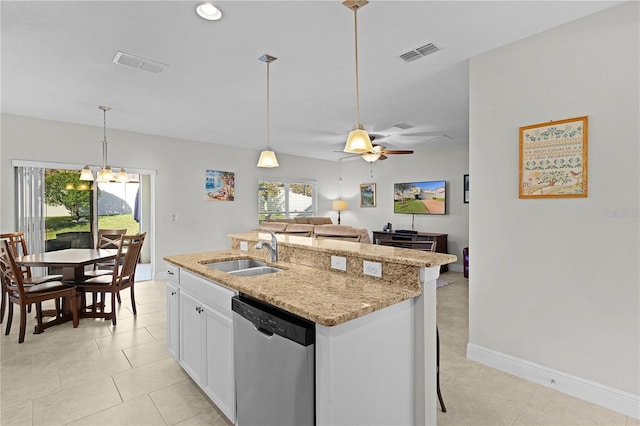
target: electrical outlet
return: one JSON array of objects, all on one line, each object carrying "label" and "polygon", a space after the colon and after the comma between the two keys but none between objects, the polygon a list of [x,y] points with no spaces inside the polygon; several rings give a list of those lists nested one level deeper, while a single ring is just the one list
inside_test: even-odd
[{"label": "electrical outlet", "polygon": [[345,257],[337,256],[331,256],[331,268],[336,269],[343,271],[346,271],[346,259]]},{"label": "electrical outlet", "polygon": [[179,219],[179,215],[177,213],[173,213],[172,215],[171,213],[171,221],[173,222],[177,222]]},{"label": "electrical outlet", "polygon": [[367,260],[363,261],[363,274],[368,275],[380,278],[382,277],[382,267],[380,262],[376,262],[366,261]]},{"label": "electrical outlet", "polygon": [[240,244],[240,250],[243,251],[248,251],[248,242],[244,241],[241,241]]}]

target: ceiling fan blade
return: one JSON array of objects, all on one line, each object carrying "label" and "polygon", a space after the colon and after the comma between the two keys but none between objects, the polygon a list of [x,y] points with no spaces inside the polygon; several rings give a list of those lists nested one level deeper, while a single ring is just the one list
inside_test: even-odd
[{"label": "ceiling fan blade", "polygon": [[387,155],[381,154],[379,158],[377,159],[381,161],[386,159],[389,157],[385,156]]},{"label": "ceiling fan blade", "polygon": [[412,150],[383,150],[382,153],[387,154],[412,154],[415,152]]}]

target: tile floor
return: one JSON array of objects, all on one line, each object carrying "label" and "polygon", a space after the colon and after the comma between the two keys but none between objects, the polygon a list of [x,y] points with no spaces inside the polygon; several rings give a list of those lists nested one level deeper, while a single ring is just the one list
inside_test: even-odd
[{"label": "tile floor", "polygon": [[[168,354],[165,348],[165,283],[160,280],[136,283],[137,317],[131,315],[129,299],[123,291],[123,302],[118,311],[118,326],[114,328],[102,320],[83,319],[76,330],[69,323],[51,328],[41,335],[31,335],[33,319],[30,317],[25,343],[17,345],[18,317],[14,318],[13,328],[9,336],[1,335],[0,420],[1,425],[230,425],[224,417]],[[467,321],[468,282],[458,273],[446,273],[446,279],[454,283],[438,289],[438,320],[441,338],[441,386],[448,413],[438,413],[438,424],[446,425],[640,425],[638,421],[567,396],[465,359],[468,332]]]}]

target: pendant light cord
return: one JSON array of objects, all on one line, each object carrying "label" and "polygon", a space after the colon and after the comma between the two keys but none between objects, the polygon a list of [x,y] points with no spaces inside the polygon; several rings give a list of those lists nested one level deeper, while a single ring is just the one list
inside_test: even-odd
[{"label": "pendant light cord", "polygon": [[358,55],[358,38],[357,15],[357,7],[354,10],[354,18],[355,38],[354,36],[355,44],[355,75],[356,97],[356,111],[357,125],[359,129],[361,127],[360,118],[360,113],[359,90],[359,78]]},{"label": "pendant light cord", "polygon": [[270,150],[270,62],[267,62],[267,90],[266,94],[267,106],[267,149]]},{"label": "pendant light cord", "polygon": [[103,171],[106,167],[107,163],[107,143],[108,143],[106,135],[106,114],[107,108],[105,107],[103,108],[103,163]]}]

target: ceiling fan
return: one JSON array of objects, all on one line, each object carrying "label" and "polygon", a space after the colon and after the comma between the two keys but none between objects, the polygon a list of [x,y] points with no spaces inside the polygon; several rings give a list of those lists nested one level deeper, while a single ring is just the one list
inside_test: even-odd
[{"label": "ceiling fan", "polygon": [[[364,153],[351,155],[343,158],[349,158],[357,156],[361,156],[366,162],[372,163],[378,160],[384,160],[388,158],[387,155],[408,154],[412,154],[415,152],[412,150],[388,150],[385,146],[377,144],[373,144],[373,149],[369,151]],[[375,136],[372,135],[370,138],[372,142],[375,140]]]}]

